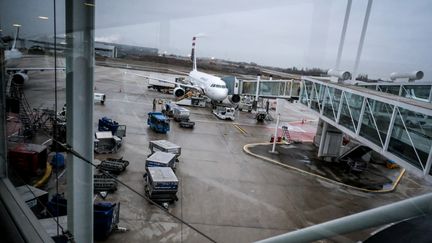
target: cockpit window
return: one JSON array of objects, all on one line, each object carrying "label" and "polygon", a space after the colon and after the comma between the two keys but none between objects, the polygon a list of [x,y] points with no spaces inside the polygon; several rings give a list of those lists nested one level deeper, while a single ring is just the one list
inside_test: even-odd
[{"label": "cockpit window", "polygon": [[223,85],[212,84],[211,87],[222,88],[227,88],[225,87],[227,86]]}]

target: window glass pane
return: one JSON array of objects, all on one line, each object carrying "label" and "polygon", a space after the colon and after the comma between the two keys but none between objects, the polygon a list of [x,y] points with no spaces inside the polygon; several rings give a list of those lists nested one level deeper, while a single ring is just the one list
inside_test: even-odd
[{"label": "window glass pane", "polygon": [[363,101],[362,97],[351,93],[345,92],[345,97],[342,97],[342,108],[339,123],[340,124],[353,131],[355,131],[355,130],[357,126],[360,113],[361,107]]},{"label": "window glass pane", "polygon": [[418,100],[420,101],[429,102],[429,97],[431,89],[431,85],[404,85],[402,91],[402,96],[405,97]]},{"label": "window glass pane", "polygon": [[432,141],[432,117],[423,115],[410,110],[399,108],[400,114],[398,112],[397,114],[388,150],[398,155],[420,169],[421,167],[420,163],[425,167],[430,150]]},{"label": "window glass pane", "polygon": [[385,141],[386,137],[392,114],[393,106],[377,101],[371,99],[367,99],[366,105],[364,113],[360,130],[360,135],[368,139],[377,145],[382,147]]}]

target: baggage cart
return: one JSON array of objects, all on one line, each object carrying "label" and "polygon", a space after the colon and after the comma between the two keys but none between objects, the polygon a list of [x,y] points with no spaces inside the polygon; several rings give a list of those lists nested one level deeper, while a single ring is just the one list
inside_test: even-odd
[{"label": "baggage cart", "polygon": [[159,151],[156,151],[156,152],[146,159],[146,165],[145,163],[146,169],[149,167],[171,167],[174,171],[175,169],[175,163],[176,155],[172,153],[168,153]]}]

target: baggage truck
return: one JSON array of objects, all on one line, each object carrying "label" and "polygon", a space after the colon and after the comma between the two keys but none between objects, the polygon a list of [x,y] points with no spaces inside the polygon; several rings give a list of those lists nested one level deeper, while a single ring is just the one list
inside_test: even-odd
[{"label": "baggage truck", "polygon": [[159,133],[166,133],[170,130],[170,126],[168,118],[163,114],[160,112],[149,112],[148,114],[148,118],[147,123],[151,129]]}]

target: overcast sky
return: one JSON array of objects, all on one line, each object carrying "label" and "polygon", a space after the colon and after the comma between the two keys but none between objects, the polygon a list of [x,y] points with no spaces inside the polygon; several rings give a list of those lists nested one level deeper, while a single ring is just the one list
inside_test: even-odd
[{"label": "overcast sky", "polygon": [[[190,53],[192,35],[205,32],[206,37],[197,40],[197,56],[202,57],[214,57],[238,61],[255,62],[260,64],[281,67],[293,66],[330,68],[334,67],[346,5],[346,0],[296,0],[286,1],[270,0],[266,1],[254,0],[222,0],[214,1],[192,0],[175,1],[169,0],[148,1],[134,0],[123,1],[111,0],[97,0],[96,5],[96,31],[95,35],[97,40],[160,48],[160,52],[186,55]],[[432,80],[432,27],[432,0],[418,0],[410,1],[374,0],[359,69],[359,73],[368,73],[370,77],[387,78],[392,71],[425,70],[425,81]],[[18,21],[23,24],[21,36],[25,38],[52,34],[52,0],[20,0],[16,1],[1,1],[0,7],[3,35],[12,33],[10,26]],[[342,69],[352,71],[367,2],[358,0],[353,2],[341,66]],[[58,1],[58,28],[60,33],[64,28],[64,1]],[[50,20],[44,22],[36,19],[33,15],[49,16]]]}]

